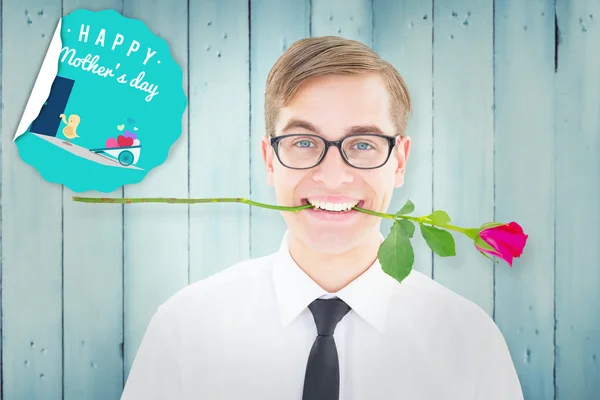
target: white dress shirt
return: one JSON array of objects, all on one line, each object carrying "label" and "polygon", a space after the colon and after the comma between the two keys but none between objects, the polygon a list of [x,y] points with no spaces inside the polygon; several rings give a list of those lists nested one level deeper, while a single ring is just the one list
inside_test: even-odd
[{"label": "white dress shirt", "polygon": [[430,400],[523,400],[520,383],[504,338],[497,326],[483,309],[414,269],[401,283],[387,275],[376,260],[368,270],[337,293],[327,293],[299,268],[289,254],[287,231],[278,252],[264,257],[249,259],[184,288],[160,306],[150,322],[129,374],[121,400],[255,400],[301,400],[307,359],[317,332],[313,317],[307,306],[317,298],[338,296],[352,308],[339,323],[334,334],[340,364],[340,400],[387,400],[391,399]]}]

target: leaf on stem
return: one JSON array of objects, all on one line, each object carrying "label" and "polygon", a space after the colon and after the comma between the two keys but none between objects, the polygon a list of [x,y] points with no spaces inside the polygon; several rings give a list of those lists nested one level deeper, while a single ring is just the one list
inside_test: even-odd
[{"label": "leaf on stem", "polygon": [[394,221],[389,233],[378,249],[378,258],[382,267],[382,270],[393,278],[400,282],[410,274],[414,261],[414,252],[411,244],[409,235],[410,229],[408,226],[412,226],[412,232],[414,232],[414,225],[403,223],[399,221]]},{"label": "leaf on stem", "polygon": [[449,216],[445,211],[441,210],[436,210],[427,217],[432,221],[432,223],[439,226],[443,226],[449,223],[451,219],[450,218]]},{"label": "leaf on stem", "polygon": [[409,214],[414,211],[415,206],[414,205],[410,200],[407,200],[407,201],[403,206],[395,215],[396,216],[404,215]]},{"label": "leaf on stem", "polygon": [[399,219],[395,221],[400,225],[400,229],[401,227],[410,239],[413,237],[415,231],[415,227],[413,222],[402,218]]},{"label": "leaf on stem", "polygon": [[437,254],[442,257],[452,256],[456,256],[454,239],[450,232],[420,223],[420,230],[423,237],[430,248]]}]

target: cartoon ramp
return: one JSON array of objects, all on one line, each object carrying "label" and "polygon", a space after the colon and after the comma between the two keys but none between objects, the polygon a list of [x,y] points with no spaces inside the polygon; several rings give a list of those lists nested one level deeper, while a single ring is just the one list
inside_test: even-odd
[{"label": "cartoon ramp", "polygon": [[50,136],[37,134],[33,133],[34,135],[43,139],[79,157],[107,166],[139,170],[143,170],[140,168],[132,165],[126,166],[121,165],[118,160],[104,155],[92,152],[88,149],[76,144],[66,144],[65,140]]}]

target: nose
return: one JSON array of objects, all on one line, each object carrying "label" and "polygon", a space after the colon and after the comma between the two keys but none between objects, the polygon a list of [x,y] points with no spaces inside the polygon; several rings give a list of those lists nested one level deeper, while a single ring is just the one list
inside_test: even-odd
[{"label": "nose", "polygon": [[334,188],[353,181],[353,168],[346,163],[339,149],[334,146],[330,146],[326,152],[323,159],[319,165],[315,167],[312,176],[314,180],[330,188]]}]

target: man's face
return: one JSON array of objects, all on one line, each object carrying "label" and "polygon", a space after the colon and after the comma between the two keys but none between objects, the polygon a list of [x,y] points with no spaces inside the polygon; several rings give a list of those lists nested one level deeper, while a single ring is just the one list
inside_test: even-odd
[{"label": "man's face", "polygon": [[[386,164],[377,169],[361,170],[346,164],[337,148],[330,147],[321,163],[312,169],[296,170],[285,167],[277,159],[267,137],[263,137],[262,144],[263,158],[267,168],[267,183],[274,187],[278,205],[297,206],[307,204],[307,200],[322,200],[337,203],[359,201],[358,207],[386,213],[394,188],[403,185],[404,171],[410,148],[410,138],[396,139],[396,147]],[[377,74],[341,76],[330,75],[313,78],[305,83],[287,106],[281,109],[276,127],[276,135],[289,134],[317,134],[329,140],[338,140],[345,136],[350,128],[360,126],[376,126],[387,136],[395,136],[396,132],[389,114],[390,98],[382,78]],[[296,212],[282,211],[282,215],[292,235],[314,251],[329,254],[339,254],[354,248],[374,232],[379,232],[381,218],[353,210],[343,215],[309,209]],[[307,124],[290,124],[291,120],[303,121]]]}]

